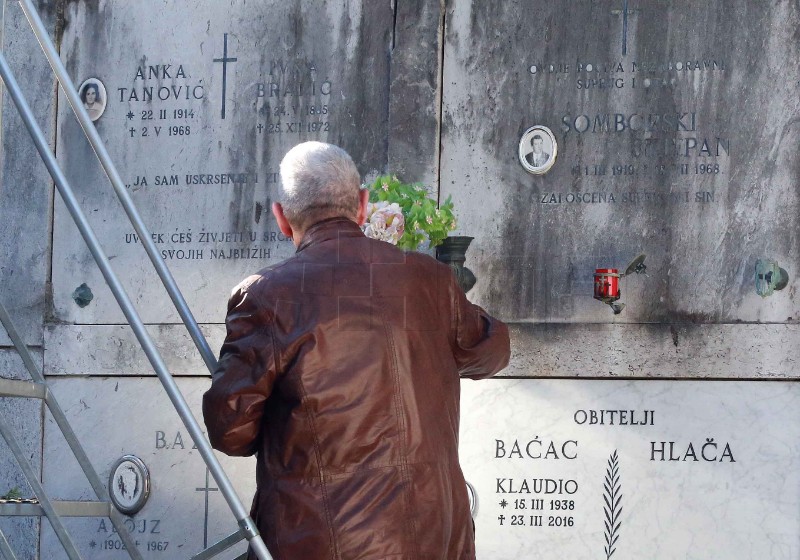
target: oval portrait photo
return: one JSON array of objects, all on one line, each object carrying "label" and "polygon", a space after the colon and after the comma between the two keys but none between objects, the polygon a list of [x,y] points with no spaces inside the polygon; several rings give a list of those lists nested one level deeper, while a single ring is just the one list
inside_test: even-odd
[{"label": "oval portrait photo", "polygon": [[553,165],[556,159],[557,153],[557,143],[555,137],[550,129],[544,126],[537,125],[530,128],[522,135],[519,145],[519,159],[521,164],[529,173],[539,175],[547,173]]},{"label": "oval portrait photo", "polygon": [[98,120],[103,114],[106,107],[107,99],[106,90],[101,81],[95,78],[89,78],[82,83],[79,89],[79,95],[84,106],[93,122]]}]

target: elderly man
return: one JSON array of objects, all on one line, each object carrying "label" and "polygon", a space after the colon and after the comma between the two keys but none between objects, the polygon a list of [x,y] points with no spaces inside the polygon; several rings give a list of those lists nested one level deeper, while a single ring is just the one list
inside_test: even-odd
[{"label": "elderly man", "polygon": [[510,353],[507,327],[467,301],[449,268],[428,256],[404,252],[387,243],[365,237],[359,227],[365,220],[368,192],[360,189],[359,172],[346,152],[329,144],[306,142],[290,150],[281,163],[282,201],[272,206],[279,228],[298,246],[295,256],[248,278],[234,289],[228,308],[226,337],[210,390],[204,396],[203,413],[213,447],[231,455],[257,455],[257,488],[252,514],[275,560],[412,560],[464,560],[476,557],[465,481],[458,461],[459,377],[486,378],[506,366]]}]

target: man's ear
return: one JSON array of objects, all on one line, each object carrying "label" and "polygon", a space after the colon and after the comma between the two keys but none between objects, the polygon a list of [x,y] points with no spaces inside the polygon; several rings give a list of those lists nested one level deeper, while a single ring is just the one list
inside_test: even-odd
[{"label": "man's ear", "polygon": [[367,217],[367,210],[369,202],[369,189],[360,189],[359,194],[359,207],[356,221],[359,226],[363,225],[366,221]]},{"label": "man's ear", "polygon": [[274,202],[272,205],[272,212],[276,219],[278,226],[280,230],[286,237],[293,238],[293,231],[291,226],[289,222],[285,216],[283,209],[280,203]]}]

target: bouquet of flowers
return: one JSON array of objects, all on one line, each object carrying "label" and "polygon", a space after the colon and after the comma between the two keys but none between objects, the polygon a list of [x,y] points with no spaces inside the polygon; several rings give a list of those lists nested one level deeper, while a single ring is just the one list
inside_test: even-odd
[{"label": "bouquet of flowers", "polygon": [[378,176],[373,184],[369,186],[370,198],[367,221],[362,228],[367,236],[394,244],[403,249],[412,250],[431,248],[441,244],[447,236],[456,226],[452,203],[450,197],[442,204],[437,207],[436,201],[428,196],[426,188],[420,184],[404,184],[395,176]]}]

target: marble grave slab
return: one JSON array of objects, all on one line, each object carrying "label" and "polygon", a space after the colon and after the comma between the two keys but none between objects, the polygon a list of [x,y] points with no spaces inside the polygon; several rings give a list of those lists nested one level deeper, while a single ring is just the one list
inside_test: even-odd
[{"label": "marble grave slab", "polygon": [[686,558],[701,560],[764,558],[790,560],[800,557],[800,470],[800,385],[783,382],[567,380],[491,380],[462,382],[461,464],[477,495],[477,557],[481,559],[524,560],[532,558],[606,559],[643,558],[655,560]]},{"label": "marble grave slab", "polygon": [[[445,36],[440,197],[452,196],[459,220],[459,233],[476,237],[466,261],[479,278],[472,297],[509,320],[554,323],[670,323],[797,322],[800,312],[797,295],[800,261],[796,233],[800,228],[798,173],[800,47],[795,37],[800,17],[797,5],[746,0],[721,1],[565,0],[524,4],[455,0],[448,9]],[[595,268],[615,268],[622,272],[637,255],[646,254],[647,275],[632,274],[620,279],[625,309],[618,315],[592,297]],[[774,262],[789,273],[786,289],[774,291],[756,284],[758,262]],[[538,135],[548,158],[534,166],[529,161]]]},{"label": "marble grave slab", "polygon": [[[132,533],[144,558],[148,560],[166,560],[188,558],[237,530],[237,523],[182,423],[157,378],[140,379],[91,377],[87,378],[54,378],[52,387],[77,435],[103,481],[107,481],[112,467],[123,455],[135,455],[144,462],[151,475],[151,494],[143,508],[124,522]],[[49,416],[45,422],[43,481],[49,496],[57,499],[76,500],[95,499],[92,491]],[[83,557],[95,560],[128,558],[110,521],[104,518],[65,518],[65,524]],[[255,458],[230,458],[220,454],[219,459],[248,511],[255,487]],[[179,387],[202,426],[200,407],[203,392],[210,386],[210,381],[202,378],[177,380]],[[67,557],[48,523],[42,523],[41,557],[56,560]],[[246,550],[243,542],[218,558],[229,560]]]},{"label": "marble grave slab", "polygon": [[[65,25],[61,47],[62,58],[77,83],[94,78],[102,83],[102,112],[95,124],[156,243],[200,323],[222,322],[230,289],[246,276],[293,253],[294,247],[279,231],[270,212],[281,158],[293,145],[306,140],[330,141],[347,148],[363,173],[384,168],[387,162],[389,57],[394,17],[389,3],[247,2],[202,0],[191,4],[154,2],[73,2],[65,6]],[[56,153],[122,280],[147,323],[175,323],[178,318],[64,99],[60,99]],[[90,325],[125,322],[61,201],[56,201],[53,240],[53,306],[56,320]]]}]

